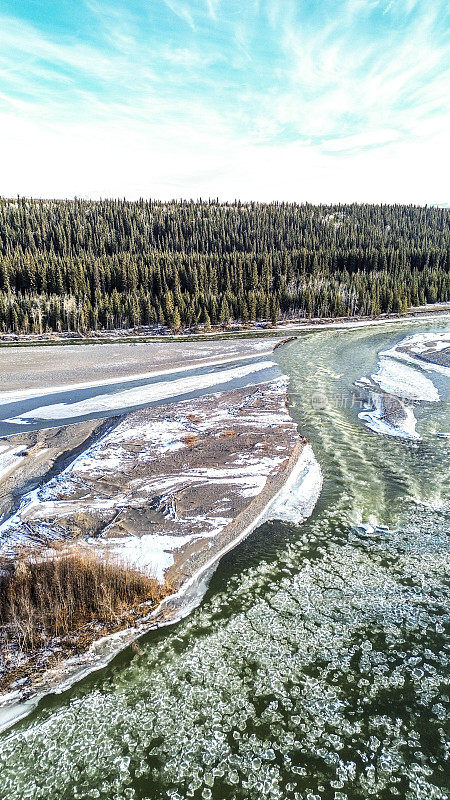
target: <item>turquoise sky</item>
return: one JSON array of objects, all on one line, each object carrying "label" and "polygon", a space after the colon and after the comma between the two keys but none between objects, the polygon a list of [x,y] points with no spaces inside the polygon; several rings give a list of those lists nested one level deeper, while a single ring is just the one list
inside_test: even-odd
[{"label": "turquoise sky", "polygon": [[140,0],[120,1],[2,0],[0,7],[0,134],[2,141],[0,194],[41,196],[212,197],[268,200],[448,202],[449,76],[449,4],[440,0],[296,0],[239,0]]}]

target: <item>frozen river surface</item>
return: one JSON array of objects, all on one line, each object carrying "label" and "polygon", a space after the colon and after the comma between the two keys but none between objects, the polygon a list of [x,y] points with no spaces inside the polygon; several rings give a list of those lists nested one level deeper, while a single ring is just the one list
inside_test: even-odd
[{"label": "frozen river surface", "polygon": [[161,405],[171,401],[189,400],[214,391],[226,391],[267,381],[280,374],[271,356],[257,355],[225,361],[221,360],[183,369],[175,368],[159,372],[151,372],[129,378],[102,380],[56,387],[49,387],[0,392],[0,436],[58,426],[89,419],[113,416],[148,406]]},{"label": "frozen river surface", "polygon": [[359,415],[361,398],[353,384],[363,376],[377,373],[379,353],[391,348],[412,331],[432,329],[425,326],[313,332],[274,353],[283,371],[291,376],[291,413],[311,442],[324,474],[324,490],[311,519],[300,527],[268,522],[221,561],[201,605],[174,627],[153,633],[141,640],[138,649],[124,651],[105,669],[92,675],[62,695],[46,698],[30,716],[3,735],[1,743],[0,796],[9,800],[95,798],[111,800],[261,798],[309,800],[445,800],[445,718],[448,705],[448,651],[444,650],[449,607],[445,578],[448,573],[450,520],[449,451],[450,414],[447,376],[423,372],[435,384],[439,399],[414,405],[418,440],[383,435],[367,428]]}]

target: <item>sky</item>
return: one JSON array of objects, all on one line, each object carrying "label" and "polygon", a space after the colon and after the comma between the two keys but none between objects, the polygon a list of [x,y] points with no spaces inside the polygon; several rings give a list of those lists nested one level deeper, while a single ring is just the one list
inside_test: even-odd
[{"label": "sky", "polygon": [[41,197],[216,198],[226,201],[394,202],[442,205],[450,203],[448,161],[450,134],[450,15],[447,0],[19,0],[1,0],[0,13],[0,195]]}]

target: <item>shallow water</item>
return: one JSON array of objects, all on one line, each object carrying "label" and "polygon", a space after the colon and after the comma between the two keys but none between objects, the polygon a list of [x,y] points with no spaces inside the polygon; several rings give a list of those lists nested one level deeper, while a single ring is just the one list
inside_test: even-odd
[{"label": "shallow water", "polygon": [[[199,366],[189,369],[173,370],[170,374],[130,380],[111,381],[104,385],[95,385],[82,389],[72,389],[42,394],[37,389],[35,395],[7,402],[0,396],[0,437],[69,424],[89,419],[111,417],[149,406],[159,406],[171,402],[183,401],[200,397],[213,391],[227,391],[252,385],[256,382],[268,381],[280,374],[276,366],[268,366],[267,355],[254,355],[246,359],[231,360],[217,366]],[[160,399],[149,402],[142,399],[148,391],[163,387],[168,393]],[[213,386],[202,386],[203,376],[214,376],[215,382]],[[192,379],[197,386],[189,391],[182,387]],[[79,404],[88,404],[85,414],[75,407]],[[134,389],[135,395],[130,405],[129,395]],[[102,405],[107,404],[110,398],[110,407],[105,409]],[[248,367],[250,374],[243,374]]]},{"label": "shallow water", "polygon": [[292,414],[312,443],[324,473],[324,490],[312,518],[300,528],[269,522],[221,561],[200,607],[178,625],[141,638],[138,650],[123,651],[108,667],[82,681],[65,694],[45,699],[36,711],[1,739],[0,798],[173,798],[297,798],[303,800],[415,800],[447,798],[444,773],[447,657],[444,635],[448,617],[448,596],[445,581],[449,558],[450,507],[449,440],[435,434],[450,431],[449,391],[444,376],[432,375],[443,401],[417,408],[419,443],[383,437],[366,429],[358,418],[359,398],[353,380],[375,371],[378,351],[390,347],[413,330],[432,329],[431,324],[347,331],[316,331],[276,351],[276,359],[291,378]]}]

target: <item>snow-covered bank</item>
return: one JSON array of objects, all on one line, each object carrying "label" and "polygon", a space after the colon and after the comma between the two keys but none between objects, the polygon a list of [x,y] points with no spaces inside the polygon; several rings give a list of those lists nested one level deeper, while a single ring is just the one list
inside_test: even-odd
[{"label": "snow-covered bank", "polygon": [[310,516],[319,498],[322,486],[323,478],[319,463],[316,459],[311,445],[307,443],[304,447],[298,460],[280,491],[270,502],[265,516],[266,520],[274,519],[292,523],[299,524]]},{"label": "snow-covered bank", "polygon": [[412,334],[393,347],[380,353],[380,356],[388,357],[409,363],[422,370],[427,370],[440,373],[450,378],[450,331],[442,331],[440,332],[427,332]]},{"label": "snow-covered bank", "polygon": [[22,463],[27,451],[27,448],[23,446],[19,446],[15,447],[8,444],[0,444],[0,481],[7,477]]},{"label": "snow-covered bank", "polygon": [[441,375],[450,376],[450,367],[446,366],[446,362],[450,363],[450,331],[416,333],[405,338],[387,350],[380,351],[377,371],[368,378],[361,378],[354,384],[367,393],[367,408],[359,413],[359,418],[372,430],[378,433],[413,440],[421,440],[416,430],[417,422],[413,406],[422,403],[436,403],[440,401],[440,393],[430,374],[438,371]]},{"label": "snow-covered bank", "polygon": [[111,393],[102,394],[76,402],[66,402],[40,406],[17,416],[9,418],[5,421],[11,423],[19,423],[29,419],[50,420],[72,419],[96,413],[110,412],[165,400],[185,394],[227,383],[234,380],[247,377],[276,366],[274,361],[265,360],[239,367],[233,367],[215,372],[194,375],[182,378],[178,378],[168,381],[162,380],[150,384]]},{"label": "snow-covered bank", "polygon": [[295,524],[299,524],[309,517],[313,511],[321,492],[323,479],[320,466],[315,457],[311,445],[307,444],[302,447],[300,454],[288,468],[286,477],[281,487],[256,514],[250,519],[249,524],[242,528],[231,541],[222,548],[210,559],[191,575],[178,592],[165,598],[152,616],[158,616],[162,607],[169,607],[181,597],[189,587],[196,583],[201,576],[217,564],[224,555],[234,548],[257,528],[265,522],[272,520],[278,520]]},{"label": "snow-covered bank", "polygon": [[[90,673],[104,667],[121,651],[137,639],[155,628],[175,624],[199,604],[207,588],[209,580],[221,558],[240,543],[265,521],[278,519],[298,524],[310,516],[320,495],[322,484],[322,474],[311,445],[298,442],[297,447],[284,469],[280,489],[267,498],[267,502],[252,515],[252,510],[246,524],[242,524],[233,539],[219,549],[184,581],[176,593],[166,597],[154,611],[135,628],[123,630],[95,641],[85,655],[73,658],[47,674],[46,681],[39,686],[35,695],[28,696],[19,687],[0,697],[0,730],[6,729],[31,712],[46,694],[62,692]],[[242,514],[242,521],[247,517]]]},{"label": "snow-covered bank", "polygon": [[275,331],[283,330],[288,332],[337,329],[337,330],[350,329],[357,329],[369,327],[376,327],[387,325],[423,324],[425,322],[434,322],[438,319],[445,319],[450,317],[450,304],[441,305],[437,304],[434,310],[430,308],[426,311],[420,313],[416,315],[412,312],[406,315],[390,316],[379,318],[365,318],[357,320],[346,319],[342,320],[319,320],[315,322],[304,321],[299,323],[294,322],[275,327]]},{"label": "snow-covered bank", "polygon": [[49,346],[53,349],[58,346],[81,348],[79,347],[99,346],[103,348],[117,344],[133,345],[162,343],[166,346],[174,343],[178,344],[186,342],[198,344],[203,343],[213,345],[221,341],[233,344],[235,340],[250,341],[257,336],[268,338],[285,333],[325,329],[357,328],[402,323],[421,323],[450,316],[450,301],[413,307],[405,314],[383,313],[380,317],[346,318],[317,318],[313,320],[304,317],[278,322],[275,326],[268,320],[246,325],[234,324],[228,328],[224,328],[196,331],[187,329],[181,333],[171,333],[167,328],[163,331],[144,326],[138,328],[106,330],[93,332],[86,336],[78,336],[69,332],[33,334],[4,333],[0,335],[0,347],[7,349],[26,344],[28,349]]},{"label": "snow-covered bank", "polygon": [[289,456],[298,437],[295,424],[290,417],[285,406],[287,383],[284,377],[259,386],[255,386],[131,413],[76,457],[64,470],[24,497],[18,511],[0,526],[0,551],[6,555],[22,544],[47,543],[80,535],[94,547],[101,547],[120,555],[131,565],[151,567],[162,580],[163,571],[173,563],[173,553],[189,541],[214,537],[262,491],[270,475],[277,472]]}]

